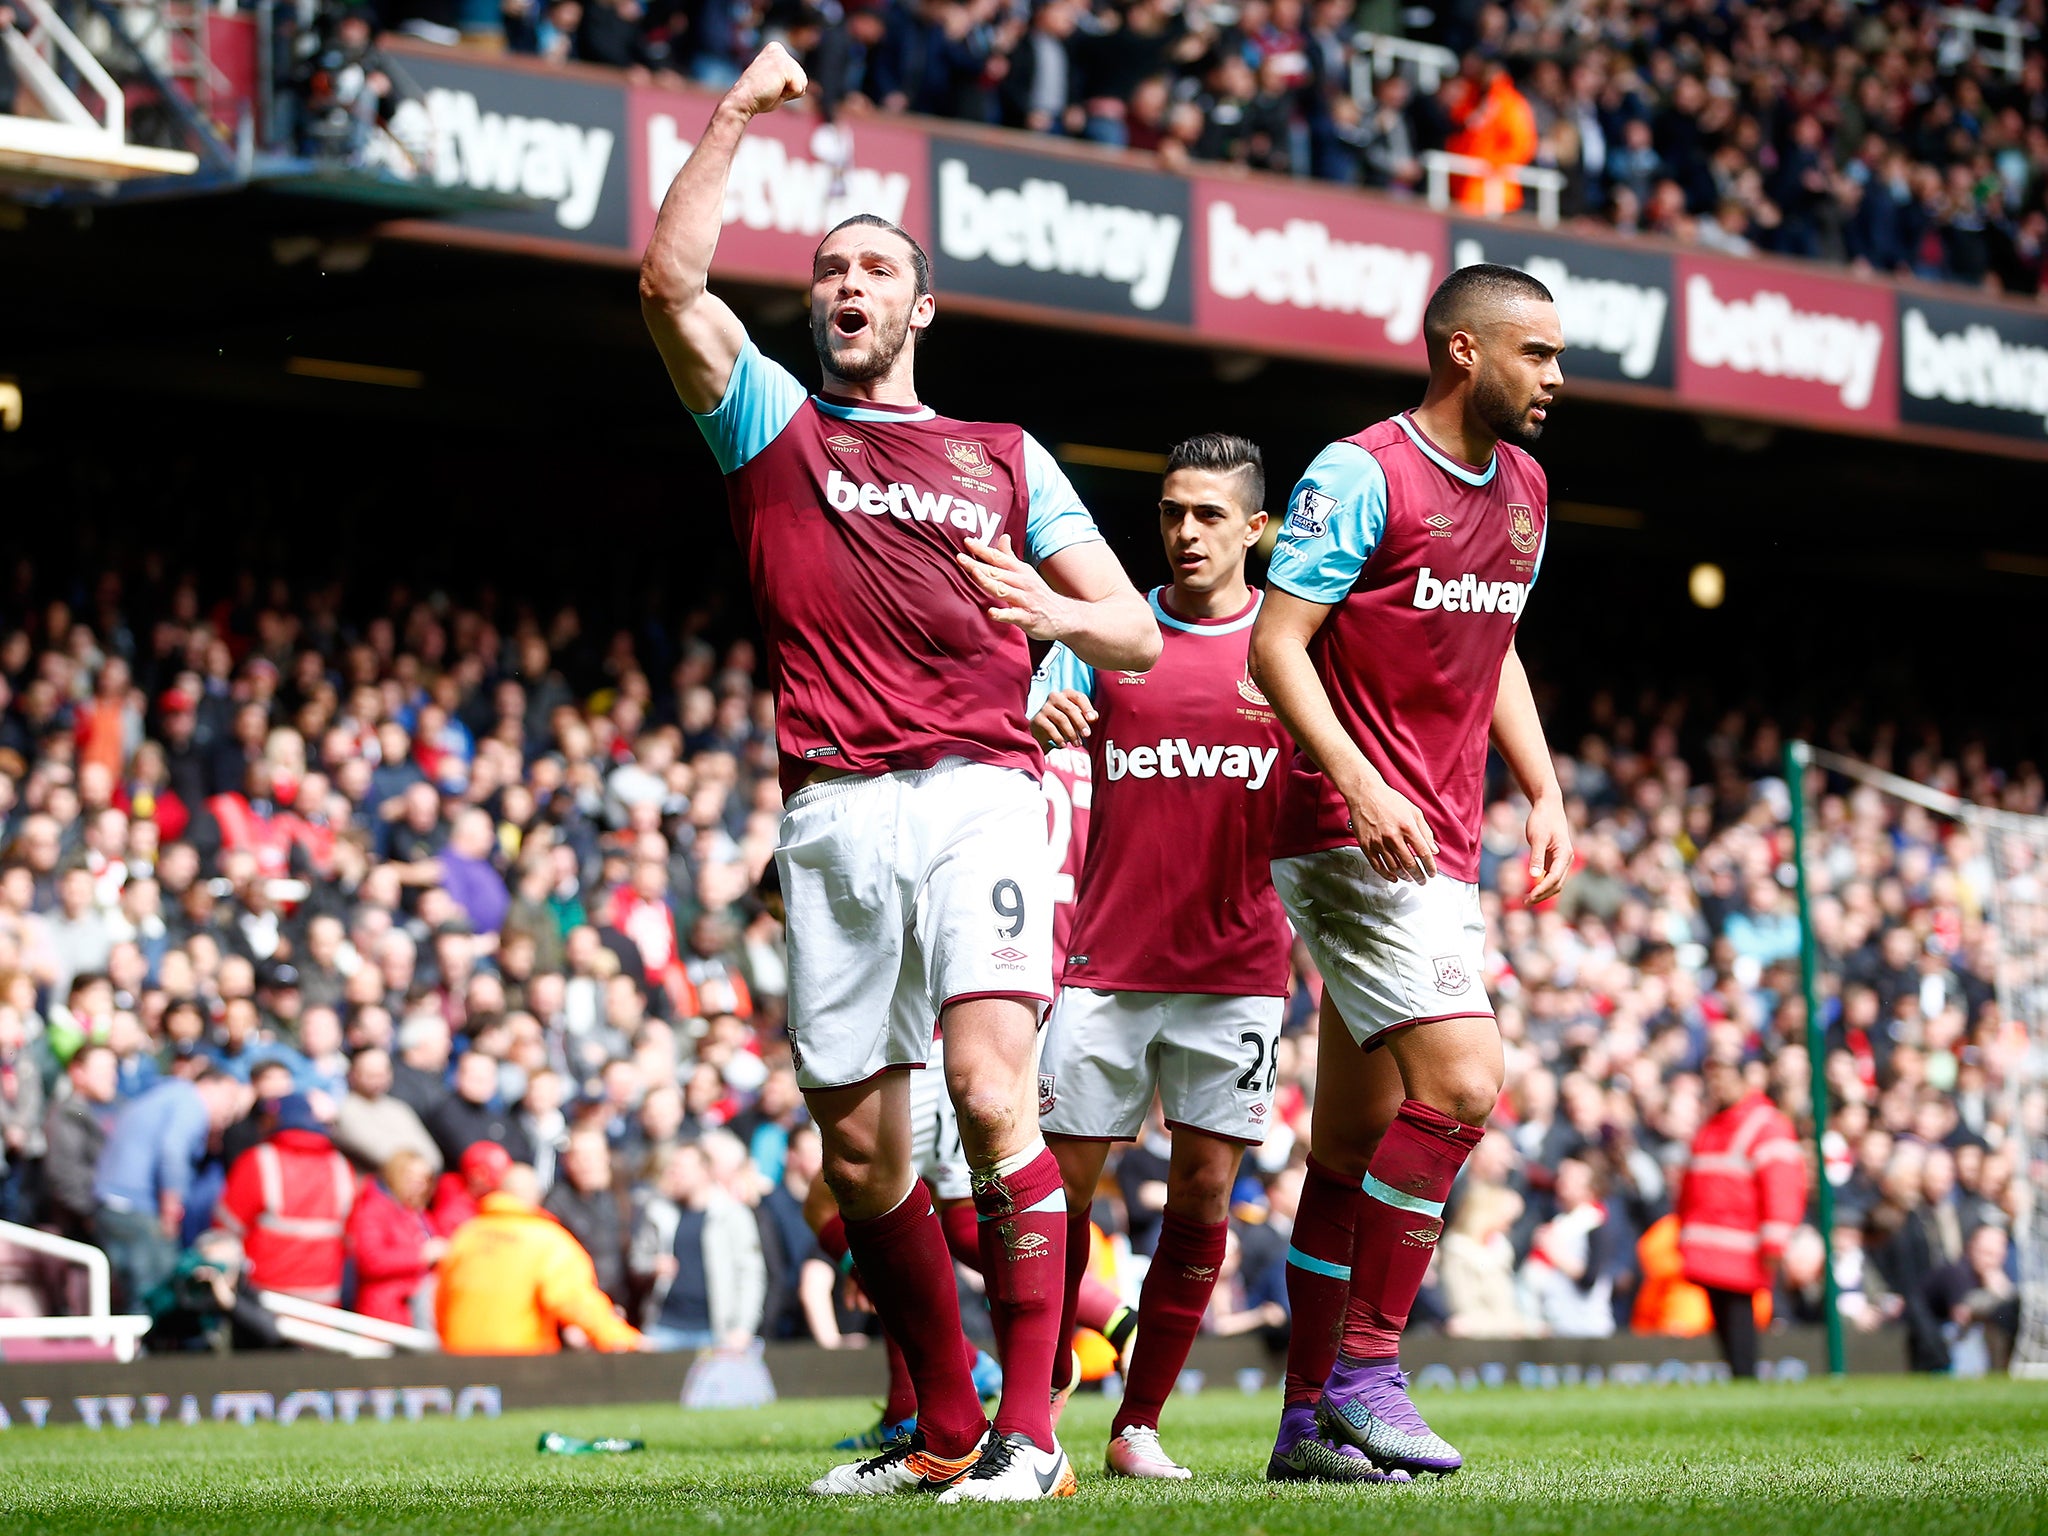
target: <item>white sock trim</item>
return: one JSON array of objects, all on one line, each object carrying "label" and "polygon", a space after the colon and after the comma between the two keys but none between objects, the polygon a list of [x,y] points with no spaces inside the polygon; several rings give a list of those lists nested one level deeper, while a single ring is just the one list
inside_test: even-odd
[{"label": "white sock trim", "polygon": [[998,1160],[990,1171],[995,1178],[1006,1178],[1030,1165],[1046,1152],[1047,1147],[1042,1135],[1035,1134],[1030,1142],[1017,1152]]}]

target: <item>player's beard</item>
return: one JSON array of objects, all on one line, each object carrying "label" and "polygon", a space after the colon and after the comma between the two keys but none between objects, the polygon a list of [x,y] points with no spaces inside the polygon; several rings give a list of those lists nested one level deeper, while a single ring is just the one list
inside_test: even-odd
[{"label": "player's beard", "polygon": [[1529,413],[1535,401],[1515,399],[1508,384],[1497,374],[1482,368],[1473,383],[1472,405],[1481,422],[1495,438],[1523,444],[1534,443],[1542,435],[1543,423],[1530,420]]},{"label": "player's beard", "polygon": [[909,337],[909,310],[893,315],[875,315],[870,321],[865,350],[835,353],[831,346],[834,330],[827,316],[814,313],[811,326],[815,350],[824,373],[848,383],[868,384],[884,377],[893,369]]}]

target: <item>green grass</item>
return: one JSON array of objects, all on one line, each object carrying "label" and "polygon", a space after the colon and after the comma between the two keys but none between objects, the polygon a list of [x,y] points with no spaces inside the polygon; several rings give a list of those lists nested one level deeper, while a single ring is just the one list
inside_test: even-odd
[{"label": "green grass", "polygon": [[[1062,1436],[1083,1472],[1081,1497],[1055,1504],[953,1510],[919,1500],[824,1502],[803,1497],[801,1485],[836,1458],[821,1446],[870,1416],[868,1404],[796,1399],[760,1412],[688,1413],[669,1407],[559,1410],[461,1422],[91,1430],[17,1428],[0,1436],[0,1533],[102,1532],[250,1536],[317,1531],[379,1533],[714,1533],[718,1536],[822,1532],[915,1536],[942,1530],[1068,1532],[1093,1536],[1310,1536],[1355,1531],[1481,1536],[1485,1533],[1786,1533],[1790,1536],[2017,1535],[2048,1531],[2048,1386],[1896,1379],[1803,1384],[1423,1394],[1424,1412],[1469,1458],[1463,1474],[1404,1487],[1272,1487],[1260,1480],[1277,1400],[1216,1391],[1169,1406],[1166,1444],[1198,1471],[1192,1485],[1106,1483],[1096,1471],[1109,1408],[1084,1398],[1069,1411]],[[649,1452],[617,1458],[542,1458],[533,1441],[546,1428],[645,1436]]]}]

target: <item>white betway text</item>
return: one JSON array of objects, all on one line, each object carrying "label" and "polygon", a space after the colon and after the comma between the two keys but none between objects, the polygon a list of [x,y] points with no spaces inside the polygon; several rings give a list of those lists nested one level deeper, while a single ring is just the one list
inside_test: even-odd
[{"label": "white betway text", "polygon": [[588,228],[597,210],[616,136],[608,129],[483,111],[473,93],[437,87],[428,91],[426,103],[434,134],[433,175],[438,186],[465,184],[473,189],[515,193],[555,204],[557,224],[572,231]]},{"label": "white betway text", "polygon": [[1240,222],[1235,206],[1220,200],[1210,206],[1208,217],[1208,282],[1222,299],[1254,298],[1266,304],[1333,313],[1361,315],[1383,321],[1388,342],[1400,345],[1415,339],[1432,288],[1433,260],[1429,252],[1339,239],[1322,222],[1305,218],[1291,219],[1280,229],[1255,229]]},{"label": "white betway text", "polygon": [[1691,361],[1702,366],[1767,377],[1817,382],[1837,389],[1843,406],[1860,411],[1870,406],[1884,343],[1884,328],[1875,322],[1837,314],[1797,310],[1785,295],[1764,289],[1747,298],[1721,299],[1707,276],[1694,274],[1686,283],[1686,348]]},{"label": "white betway text", "polygon": [[980,503],[943,492],[929,492],[899,481],[886,486],[851,480],[835,467],[828,475],[825,494],[829,505],[842,512],[857,510],[871,516],[892,515],[900,520],[946,525],[974,535],[980,541],[993,544],[1003,518]]},{"label": "white betway text", "polygon": [[[814,135],[811,159],[792,154],[780,141],[763,133],[743,138],[735,154],[727,188],[723,222],[755,231],[818,236],[855,214],[874,214],[901,225],[910,191],[909,175],[839,164],[820,154],[820,140]],[[647,202],[658,209],[695,143],[680,132],[674,117],[656,113],[646,120]],[[827,138],[822,147],[835,150],[837,141]]]},{"label": "white betway text", "polygon": [[1278,748],[1191,744],[1184,738],[1163,738],[1155,744],[1122,749],[1112,740],[1105,743],[1104,755],[1107,778],[1112,781],[1130,778],[1222,778],[1243,780],[1250,791],[1263,787],[1279,754]]},{"label": "white betway text", "polygon": [[946,158],[939,167],[939,244],[944,255],[960,261],[988,260],[998,266],[1098,279],[1129,287],[1129,303],[1140,312],[1157,309],[1168,296],[1183,228],[1180,217],[1114,204],[1093,204],[1072,199],[1064,182],[1027,177],[1017,189],[978,187],[964,161]]},{"label": "white betway text", "polygon": [[1454,613],[1501,613],[1511,615],[1518,621],[1526,602],[1530,584],[1507,581],[1484,581],[1471,574],[1440,579],[1424,566],[1418,574],[1412,607],[1421,610],[1438,610]]}]

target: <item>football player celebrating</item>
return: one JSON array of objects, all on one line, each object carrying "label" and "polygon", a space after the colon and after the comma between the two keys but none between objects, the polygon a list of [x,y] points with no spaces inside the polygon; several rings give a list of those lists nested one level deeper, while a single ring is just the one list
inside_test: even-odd
[{"label": "football player celebrating", "polygon": [[1494,1108],[1504,1075],[1501,1040],[1480,976],[1484,931],[1478,896],[1478,841],[1489,739],[1529,800],[1530,904],[1555,896],[1572,863],[1566,812],[1514,636],[1542,560],[1548,508],[1545,475],[1520,445],[1537,439],[1561,379],[1562,331],[1544,285],[1514,268],[1475,264],[1445,278],[1424,314],[1431,377],[1421,406],[1325,448],[1295,490],[1269,571],[1269,593],[1251,639],[1252,672],[1298,743],[1274,840],[1273,881],[1325,982],[1308,1175],[1288,1257],[1292,1326],[1283,1418],[1268,1477],[1311,1476],[1298,1451],[1318,1428],[1386,1468],[1449,1473],[1463,1460],[1415,1411],[1398,1364],[1398,1343],[1436,1242],[1450,1186]]},{"label": "football player celebrating", "polygon": [[[641,266],[642,310],[676,388],[718,459],[773,664],[784,811],[777,857],[789,928],[789,1026],[801,1085],[824,1142],[826,1172],[864,1288],[904,1354],[917,1391],[917,1433],[812,1485],[823,1495],[935,1490],[947,1501],[1031,1499],[1071,1493],[1076,1482],[1049,1421],[1066,1224],[1060,1174],[1036,1127],[1033,1073],[1037,1025],[1052,995],[1050,880],[1038,751],[1025,716],[1031,641],[1063,643],[1092,664],[1143,671],[1159,654],[1158,627],[1052,458],[1017,427],[946,420],[916,399],[912,364],[934,311],[925,253],[904,230],[866,214],[828,232],[814,255],[809,317],[824,390],[814,395],[754,347],[734,312],[706,290],[733,160],[750,119],[802,96],[808,84],[795,59],[771,42],[726,95],[667,194]],[[1006,1380],[993,1430],[986,1423],[961,1343],[952,1260],[929,1196],[912,1169],[907,1071],[925,1063],[937,1017],[946,1033],[946,1070],[970,1170],[987,1293]]]},{"label": "football player celebrating", "polygon": [[1261,452],[1243,438],[1208,433],[1173,448],[1159,504],[1161,534],[1174,580],[1149,596],[1165,640],[1160,661],[1144,675],[1084,665],[1063,647],[1052,651],[1038,674],[1049,690],[1032,723],[1048,747],[1087,743],[1093,770],[1092,820],[1062,989],[1047,1030],[1040,1070],[1041,1124],[1065,1177],[1069,1230],[1065,1338],[1070,1337],[1087,1256],[1089,1209],[1111,1144],[1136,1138],[1157,1093],[1173,1137],[1163,1230],[1140,1296],[1138,1331],[1104,1461],[1109,1475],[1177,1480],[1191,1475],[1162,1449],[1158,1425],[1224,1263],[1229,1198],[1243,1148],[1263,1141],[1273,1100],[1275,1049],[1289,976],[1289,933],[1269,876],[1269,847],[1289,742],[1276,715],[1249,679],[1246,650],[1261,596],[1245,582],[1245,558],[1267,524]]}]

